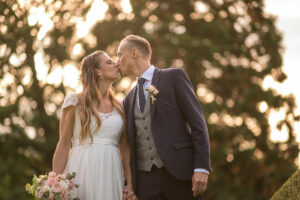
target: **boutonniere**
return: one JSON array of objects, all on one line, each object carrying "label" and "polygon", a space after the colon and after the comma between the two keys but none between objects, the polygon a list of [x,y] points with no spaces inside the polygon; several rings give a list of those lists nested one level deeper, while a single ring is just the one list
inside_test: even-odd
[{"label": "boutonniere", "polygon": [[145,90],[149,92],[151,100],[152,100],[152,105],[156,99],[155,97],[157,96],[159,92],[157,88],[155,86],[151,85]]}]

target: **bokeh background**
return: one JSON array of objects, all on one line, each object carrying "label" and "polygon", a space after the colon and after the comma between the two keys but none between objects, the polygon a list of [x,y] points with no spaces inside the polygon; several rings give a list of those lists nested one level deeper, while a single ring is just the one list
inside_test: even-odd
[{"label": "bokeh background", "polygon": [[[152,63],[159,68],[176,67],[183,68],[189,75],[203,109],[208,125],[211,143],[211,155],[213,171],[209,178],[208,190],[205,195],[206,199],[221,200],[254,200],[269,199],[291,174],[299,168],[299,152],[300,130],[299,126],[300,100],[298,59],[300,51],[300,39],[296,37],[300,32],[299,15],[296,8],[300,6],[297,0],[213,0],[207,1],[183,0],[68,0],[1,0],[0,7],[0,199],[32,199],[24,190],[25,183],[30,182],[33,174],[43,174],[51,170],[52,157],[59,137],[58,128],[61,111],[60,107],[66,94],[70,92],[80,92],[79,73],[80,62],[84,56],[96,50],[104,50],[115,59],[119,41],[128,34],[136,34],[149,39],[153,49]],[[135,83],[135,79],[123,78],[113,85],[117,98],[122,99]]]}]

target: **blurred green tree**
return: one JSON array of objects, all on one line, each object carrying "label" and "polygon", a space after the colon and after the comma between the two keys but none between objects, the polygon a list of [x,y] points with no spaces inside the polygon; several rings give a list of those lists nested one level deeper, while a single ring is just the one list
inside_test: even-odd
[{"label": "blurred green tree", "polygon": [[[59,109],[69,85],[62,80],[58,83],[47,81],[38,71],[40,65],[46,65],[45,77],[70,63],[77,66],[83,56],[97,49],[104,49],[111,55],[115,55],[118,45],[118,41],[128,34],[136,34],[149,39],[153,49],[152,63],[159,68],[181,67],[186,70],[198,95],[208,123],[210,133],[212,164],[214,172],[210,177],[208,190],[205,195],[207,199],[269,199],[280,186],[297,168],[295,161],[299,152],[292,121],[300,118],[294,114],[295,106],[294,96],[281,96],[274,89],[263,89],[263,79],[270,75],[275,81],[282,82],[286,77],[282,70],[282,58],[283,48],[281,42],[282,37],[275,25],[275,17],[264,13],[264,4],[262,0],[231,1],[227,0],[199,1],[191,0],[161,1],[131,0],[132,11],[123,9],[120,1],[106,0],[108,8],[103,19],[95,24],[88,35],[78,37],[77,31],[85,31],[79,25],[78,19],[89,20],[88,12],[92,7],[93,1],[85,2],[51,0],[53,1],[29,1],[25,3],[10,1],[1,2],[0,9],[0,51],[1,63],[0,74],[2,98],[0,100],[0,178],[0,199],[25,199],[24,186],[34,173],[40,174],[50,170],[52,156],[58,137]],[[270,141],[271,128],[268,119],[270,112],[284,110],[283,119],[279,121],[277,128],[288,131],[288,140],[281,142]],[[48,18],[39,19],[33,13],[48,12]],[[124,94],[127,90],[120,86],[122,81],[116,84],[116,91]],[[50,28],[46,30],[43,25],[48,23]],[[79,53],[73,54],[76,46]]]},{"label": "blurred green tree", "polygon": [[[51,163],[53,152],[58,139],[58,116],[56,112],[57,108],[62,102],[65,92],[63,83],[55,84],[50,84],[43,80],[38,75],[37,70],[40,64],[45,64],[48,74],[64,62],[70,60],[69,51],[70,42],[73,35],[75,23],[70,20],[71,17],[76,16],[76,11],[80,8],[80,14],[84,10],[83,5],[75,2],[69,3],[64,3],[61,1],[1,1],[0,6],[0,47],[1,51],[0,70],[0,93],[1,97],[0,102],[0,173],[0,199],[30,199],[24,192],[24,184],[31,181],[33,174],[43,174],[51,169]],[[50,13],[46,16],[38,15],[38,13]],[[47,24],[47,27],[42,27],[42,24]]]}]

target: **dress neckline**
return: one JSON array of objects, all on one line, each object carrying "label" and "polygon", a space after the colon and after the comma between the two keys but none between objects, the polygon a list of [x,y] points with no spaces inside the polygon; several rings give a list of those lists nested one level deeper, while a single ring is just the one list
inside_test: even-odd
[{"label": "dress neckline", "polygon": [[116,109],[115,106],[112,112],[105,113],[101,112],[97,112],[100,113],[100,115],[109,115],[115,112]]}]

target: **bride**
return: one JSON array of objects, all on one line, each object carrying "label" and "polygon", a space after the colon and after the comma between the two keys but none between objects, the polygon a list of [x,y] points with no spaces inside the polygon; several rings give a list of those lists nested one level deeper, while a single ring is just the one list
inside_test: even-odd
[{"label": "bride", "polygon": [[[79,185],[77,189],[77,196],[82,200],[109,200],[134,199],[136,198],[133,192],[129,160],[130,155],[128,142],[124,127],[125,118],[123,112],[121,104],[113,97],[111,89],[112,83],[120,78],[120,74],[117,68],[117,64],[103,51],[96,51],[83,59],[81,66],[81,80],[83,87],[83,91],[79,94],[71,93],[66,97],[62,106],[62,116],[60,122],[60,137],[53,158],[53,171],[58,174],[76,172],[75,183]],[[127,188],[123,198],[124,175],[127,183]],[[122,156],[122,162],[120,158],[119,145]]]}]

